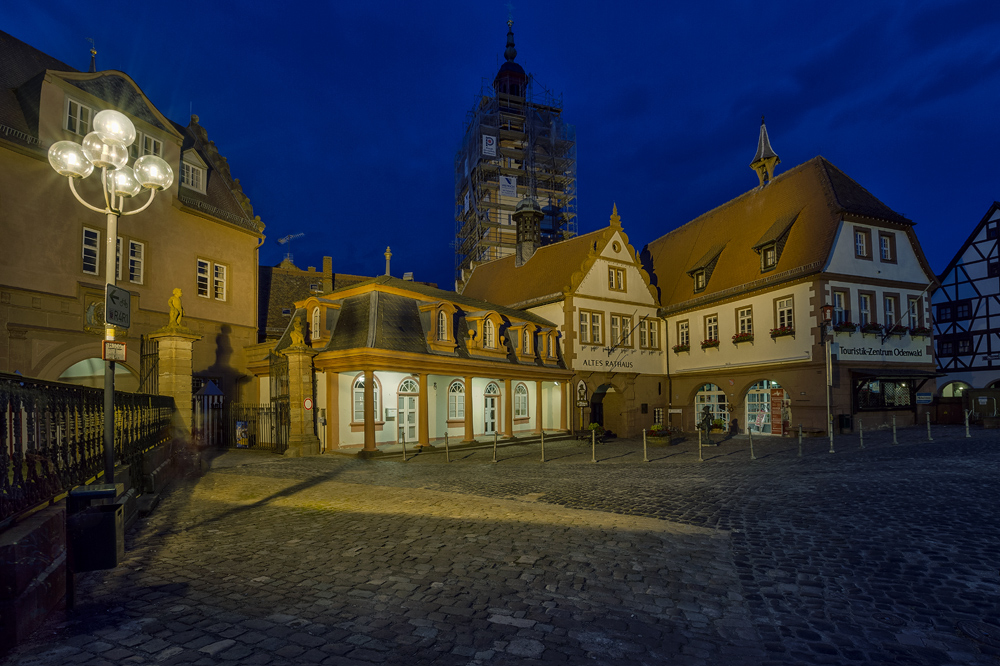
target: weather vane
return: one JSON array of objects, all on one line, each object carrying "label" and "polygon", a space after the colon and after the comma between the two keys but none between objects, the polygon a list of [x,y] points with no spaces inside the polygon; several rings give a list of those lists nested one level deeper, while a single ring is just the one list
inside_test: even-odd
[{"label": "weather vane", "polygon": [[508,1],[506,4],[508,11],[508,26],[512,25],[513,19],[513,7],[512,3]]}]

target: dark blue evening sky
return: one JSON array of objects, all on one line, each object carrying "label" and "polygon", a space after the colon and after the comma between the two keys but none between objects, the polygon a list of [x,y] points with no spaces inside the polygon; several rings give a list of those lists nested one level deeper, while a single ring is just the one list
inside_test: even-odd
[{"label": "dark blue evening sky", "polygon": [[[934,270],[940,272],[1000,192],[1000,134],[997,123],[1000,86],[1000,2],[841,1],[836,3],[723,1],[711,3],[524,2],[513,6],[518,61],[540,84],[563,96],[564,117],[577,128],[579,229],[584,233],[606,225],[614,201],[635,248],[757,185],[748,164],[755,153],[760,115],[765,114],[773,147],[782,159],[779,172],[821,154],[894,209],[911,218]],[[96,39],[99,69],[118,69],[129,73],[162,112],[184,125],[193,111],[231,166],[267,227],[261,262],[276,264],[285,250],[274,241],[292,232],[306,235],[291,245],[297,266],[318,265],[330,254],[337,272],[373,275],[384,271],[384,246],[393,246],[393,272],[452,286],[454,218],[454,159],[475,94],[491,81],[502,59],[508,9],[502,2],[352,3],[188,2],[107,4],[60,2],[5,2],[0,8],[0,29],[84,71],[89,66],[88,37]],[[113,27],[106,23],[120,6],[129,12]]]}]

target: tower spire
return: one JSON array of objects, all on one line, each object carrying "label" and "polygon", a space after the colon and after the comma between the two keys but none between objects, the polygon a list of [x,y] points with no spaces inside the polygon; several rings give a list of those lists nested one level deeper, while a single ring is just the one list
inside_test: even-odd
[{"label": "tower spire", "polygon": [[90,73],[96,73],[96,58],[97,50],[96,52],[95,42],[93,38],[87,38],[91,45],[90,52],[91,56],[91,60],[89,70]]},{"label": "tower spire", "polygon": [[761,120],[760,131],[757,151],[753,160],[750,164],[750,167],[757,172],[761,186],[767,184],[774,176],[774,170],[776,165],[780,163],[780,159],[770,145],[769,139],[763,114]]},{"label": "tower spire", "polygon": [[517,52],[515,47],[513,31],[512,32],[513,19],[509,17],[507,22],[508,28],[506,47],[504,54],[506,62],[512,62],[516,59]]}]

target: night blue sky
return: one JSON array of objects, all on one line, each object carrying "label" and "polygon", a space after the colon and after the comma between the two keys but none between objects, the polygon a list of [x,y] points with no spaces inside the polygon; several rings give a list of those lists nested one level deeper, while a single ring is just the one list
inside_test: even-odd
[{"label": "night blue sky", "polygon": [[[778,173],[821,154],[891,207],[912,219],[933,268],[940,272],[999,193],[1000,2],[757,2],[728,0],[712,3],[523,2],[513,6],[518,62],[543,85],[563,96],[564,118],[577,127],[579,232],[606,226],[614,201],[635,248],[754,187],[758,178],[747,166],[755,153],[760,116],[765,114],[772,145],[782,160]],[[384,271],[384,246],[393,248],[393,275],[412,270],[417,278],[452,287],[454,216],[454,161],[468,109],[502,62],[508,9],[502,1],[417,3],[128,3],[128,23],[104,27],[114,5],[73,2],[5,2],[0,9],[0,28],[83,71],[89,66],[88,37],[96,39],[99,68],[127,71],[163,113],[184,124],[193,110],[232,168],[268,229],[261,263],[277,264],[285,250],[274,241],[292,232],[307,234],[291,245],[297,266],[317,265],[330,254],[337,272],[373,275]]]}]

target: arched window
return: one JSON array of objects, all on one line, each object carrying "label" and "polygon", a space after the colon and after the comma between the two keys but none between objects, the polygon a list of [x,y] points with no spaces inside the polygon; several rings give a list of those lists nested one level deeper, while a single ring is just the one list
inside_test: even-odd
[{"label": "arched window", "polygon": [[448,333],[446,323],[446,315],[443,310],[438,312],[437,319],[437,340],[448,340]]},{"label": "arched window", "polygon": [[954,381],[945,385],[941,390],[941,397],[961,397],[966,390],[971,389],[970,385],[964,382],[958,381]]},{"label": "arched window", "polygon": [[484,391],[484,395],[491,396],[496,396],[500,394],[500,390],[498,385],[494,382],[490,382],[486,387]]},{"label": "arched window", "polygon": [[[353,385],[353,422],[364,422],[364,392],[365,386],[363,374],[357,377]],[[379,399],[380,391],[380,387],[377,380],[375,380],[373,390],[373,411],[376,422],[380,421]]]},{"label": "arched window", "polygon": [[714,384],[704,384],[695,397],[695,423],[699,425],[704,417],[706,407],[713,421],[721,421],[724,423],[729,423],[729,410],[727,398],[724,391]]},{"label": "arched window", "polygon": [[311,340],[318,340],[320,336],[320,307],[315,307],[312,312],[311,336]]},{"label": "arched window", "polygon": [[403,394],[415,394],[419,393],[419,387],[416,381],[411,378],[406,378],[401,383],[398,390],[398,393]]},{"label": "arched window", "polygon": [[449,386],[448,407],[448,419],[465,419],[465,391],[463,383],[459,381],[455,381]]},{"label": "arched window", "polygon": [[523,383],[519,383],[515,388],[514,393],[514,418],[524,418],[528,417],[528,391],[526,387]]},{"label": "arched window", "polygon": [[494,324],[490,319],[486,319],[483,324],[483,348],[495,348],[495,328]]}]

